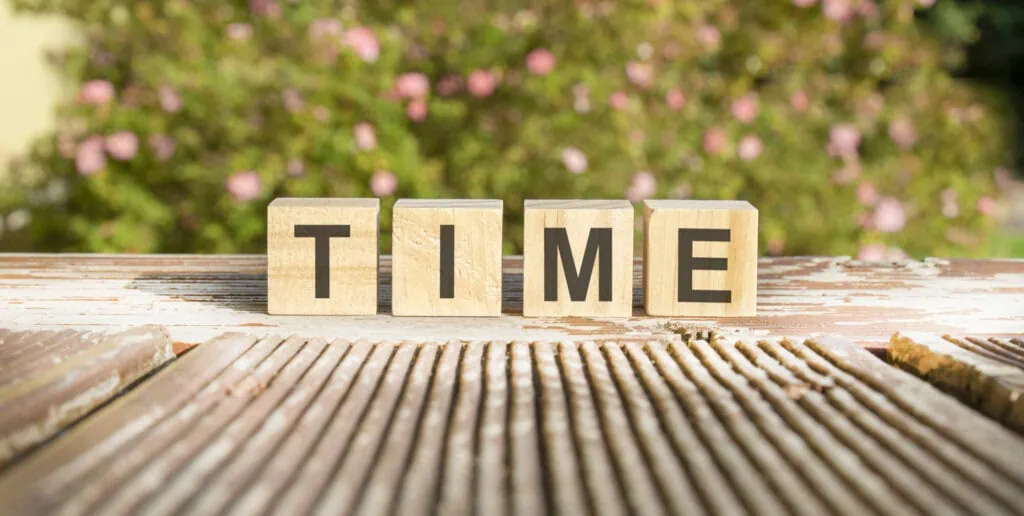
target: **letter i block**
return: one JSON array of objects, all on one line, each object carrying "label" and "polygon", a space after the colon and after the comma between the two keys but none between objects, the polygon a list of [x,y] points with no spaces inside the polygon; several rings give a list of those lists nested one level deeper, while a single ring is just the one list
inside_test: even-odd
[{"label": "letter i block", "polygon": [[392,221],[392,313],[399,316],[500,316],[502,301],[502,229],[503,205],[501,200],[420,200],[400,199],[394,206]]},{"label": "letter i block", "polygon": [[371,315],[377,312],[379,199],[307,198],[277,198],[268,207],[268,313],[275,315]]},{"label": "letter i block", "polygon": [[632,315],[634,210],[629,201],[529,200],[525,202],[523,313],[527,317],[560,316],[628,317]]},{"label": "letter i block", "polygon": [[758,211],[746,201],[652,200],[644,202],[644,288],[646,313],[653,316],[756,316],[758,239]]}]

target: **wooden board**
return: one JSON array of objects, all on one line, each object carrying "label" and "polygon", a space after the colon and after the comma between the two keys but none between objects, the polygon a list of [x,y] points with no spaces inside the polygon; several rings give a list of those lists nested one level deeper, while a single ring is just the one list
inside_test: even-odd
[{"label": "wooden board", "polygon": [[414,317],[397,319],[390,315],[390,257],[381,259],[380,314],[374,316],[332,317],[267,316],[265,256],[229,255],[80,255],[0,254],[0,326],[15,329],[43,329],[115,330],[155,323],[165,325],[174,341],[197,344],[226,331],[240,330],[262,335],[272,333],[378,339],[550,340],[588,338],[653,338],[670,336],[675,328],[716,331],[721,334],[788,335],[834,334],[881,350],[894,332],[920,331],[941,334],[1008,337],[1019,335],[1024,323],[1020,300],[1024,295],[1024,260],[930,260],[887,263],[864,263],[846,258],[766,258],[759,261],[758,317],[729,319],[644,317],[642,305],[642,276],[639,261],[634,268],[634,315],[632,319],[568,318],[522,318],[522,259],[514,256],[503,259],[503,317],[466,320]]},{"label": "wooden board", "polygon": [[0,336],[0,470],[12,459],[43,442],[112,398],[135,381],[174,357],[172,344],[165,330],[154,326],[147,326],[111,335],[103,333],[74,331],[4,331]]},{"label": "wooden board", "polygon": [[1024,433],[1024,336],[1015,338],[941,337],[925,334],[894,335],[887,349],[889,359],[896,365],[917,375],[970,404],[1009,427]]},{"label": "wooden board", "polygon": [[48,447],[0,476],[0,507],[12,514],[250,514],[272,509],[287,515],[317,511],[333,514],[588,514],[1015,514],[1024,504],[1024,440],[910,375],[893,368],[850,342],[824,339],[767,339],[570,341],[540,343],[490,341],[458,343],[352,341],[231,334],[200,346]]}]

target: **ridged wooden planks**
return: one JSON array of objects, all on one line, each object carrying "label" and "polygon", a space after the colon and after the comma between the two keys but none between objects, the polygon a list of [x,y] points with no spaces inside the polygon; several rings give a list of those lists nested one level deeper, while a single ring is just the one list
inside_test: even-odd
[{"label": "ridged wooden planks", "polygon": [[912,376],[891,367],[853,344],[837,340],[727,340],[528,343],[524,342],[416,343],[262,337],[234,334],[206,343],[0,478],[0,506],[17,514],[305,514],[842,514],[1020,514],[1024,503],[1024,440]]},{"label": "ridged wooden planks", "polygon": [[1024,432],[1024,336],[1017,338],[943,337],[915,334],[911,335],[894,335],[888,347],[888,355],[891,361],[900,367],[918,375],[942,389],[973,405],[983,412],[1020,432]]},{"label": "ridged wooden planks", "polygon": [[159,327],[147,326],[115,334],[93,333],[74,331],[29,331],[0,333],[0,469],[13,458],[50,437],[117,394],[120,390],[173,357],[172,344],[165,330]]}]

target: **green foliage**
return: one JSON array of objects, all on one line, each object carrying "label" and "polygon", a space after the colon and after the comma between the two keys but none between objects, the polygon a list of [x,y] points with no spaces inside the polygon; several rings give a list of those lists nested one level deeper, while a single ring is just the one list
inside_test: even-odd
[{"label": "green foliage", "polygon": [[[760,209],[762,249],[770,253],[860,254],[870,257],[984,252],[992,222],[993,170],[1006,159],[1005,132],[993,95],[953,77],[948,71],[963,59],[963,19],[943,10],[942,20],[957,37],[939,37],[922,24],[918,0],[825,0],[821,1],[703,0],[601,2],[554,0],[526,2],[274,1],[15,0],[20,9],[66,15],[78,25],[85,43],[65,50],[58,59],[65,78],[81,91],[60,108],[61,130],[39,141],[13,177],[39,178],[30,199],[31,221],[21,239],[0,238],[0,246],[20,245],[36,250],[167,252],[260,252],[264,247],[265,205],[276,196],[383,196],[382,239],[387,242],[390,200],[399,197],[504,198],[506,252],[521,250],[523,199],[682,197],[749,200]],[[429,93],[419,92],[418,73],[429,79]]]}]

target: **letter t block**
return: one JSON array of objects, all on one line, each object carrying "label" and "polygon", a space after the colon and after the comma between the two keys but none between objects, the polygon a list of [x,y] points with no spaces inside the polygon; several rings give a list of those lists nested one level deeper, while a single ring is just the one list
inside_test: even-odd
[{"label": "letter t block", "polygon": [[644,202],[644,292],[646,313],[653,316],[756,316],[758,240],[758,212],[752,205],[744,201],[650,200]]},{"label": "letter t block", "polygon": [[502,229],[503,205],[501,200],[421,200],[401,199],[394,206],[392,221],[392,313],[399,316],[500,316],[502,299]]},{"label": "letter t block", "polygon": [[277,198],[269,205],[267,213],[268,295],[268,313],[274,315],[371,315],[377,312],[379,199],[309,198]]},{"label": "letter t block", "polygon": [[634,210],[627,200],[527,200],[525,204],[523,312],[526,317],[561,316],[629,317],[632,313]]}]

